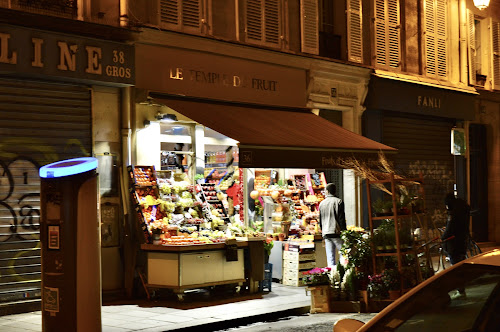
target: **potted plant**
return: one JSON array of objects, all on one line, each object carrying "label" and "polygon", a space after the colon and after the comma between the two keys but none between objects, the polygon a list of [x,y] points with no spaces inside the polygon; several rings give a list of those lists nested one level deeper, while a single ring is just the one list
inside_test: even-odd
[{"label": "potted plant", "polygon": [[346,269],[353,268],[359,271],[366,270],[370,260],[372,252],[371,249],[371,244],[369,234],[364,229],[360,227],[348,226],[347,229],[341,232],[341,239],[343,240],[343,244],[340,250],[341,254],[346,261]]},{"label": "potted plant", "polygon": [[385,269],[382,273],[382,279],[385,286],[388,291],[389,297],[390,300],[394,300],[398,298],[401,294],[401,281],[399,272],[396,268],[393,268],[389,269]]},{"label": "potted plant", "polygon": [[321,268],[317,267],[308,271],[303,272],[302,279],[303,283],[308,286],[326,285],[330,285],[330,274],[331,268],[329,267],[325,267]]},{"label": "potted plant", "polygon": [[302,278],[303,283],[307,285],[306,292],[311,292],[311,306],[310,313],[323,312],[330,312],[330,306],[332,295],[331,278],[330,280],[331,268],[329,267],[322,268],[315,268],[311,270],[304,272]]},{"label": "potted plant", "polygon": [[385,250],[385,243],[386,241],[384,232],[378,229],[375,229],[372,236],[372,241],[374,246],[378,252],[381,252]]},{"label": "potted plant", "polygon": [[264,241],[265,259],[265,264],[269,263],[269,259],[271,252],[272,248],[274,247],[274,243],[273,238],[267,237],[265,243]]},{"label": "potted plant", "polygon": [[380,216],[382,215],[382,211],[384,207],[384,202],[383,200],[379,198],[380,199],[375,200],[372,205],[372,211],[375,216]]},{"label": "potted plant", "polygon": [[392,215],[393,213],[392,208],[393,210],[393,202],[391,201],[384,201],[383,204],[382,213],[385,215]]},{"label": "potted plant", "polygon": [[377,299],[379,300],[387,297],[387,289],[383,281],[382,274],[376,274],[374,275],[369,275],[368,278],[369,279],[368,286],[368,291],[370,298]]}]

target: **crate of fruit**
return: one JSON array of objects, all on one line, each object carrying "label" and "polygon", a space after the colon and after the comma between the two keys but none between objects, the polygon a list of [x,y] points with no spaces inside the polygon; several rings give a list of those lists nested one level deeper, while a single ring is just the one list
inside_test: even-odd
[{"label": "crate of fruit", "polygon": [[131,184],[138,186],[157,186],[157,179],[155,170],[154,166],[128,166],[128,170],[130,178]]}]

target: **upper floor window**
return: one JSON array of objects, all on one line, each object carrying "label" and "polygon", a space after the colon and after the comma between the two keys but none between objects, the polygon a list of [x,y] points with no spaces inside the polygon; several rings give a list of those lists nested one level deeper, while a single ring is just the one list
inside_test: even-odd
[{"label": "upper floor window", "polygon": [[160,16],[160,27],[173,30],[177,30],[190,33],[196,33],[198,34],[206,32],[208,17],[206,8],[204,8],[202,0],[159,0]]},{"label": "upper floor window", "polygon": [[245,23],[246,41],[250,43],[273,47],[281,47],[282,41],[282,0],[245,0]]},{"label": "upper floor window", "polygon": [[424,71],[427,76],[434,77],[440,79],[447,79],[448,71],[448,33],[447,29],[448,13],[448,8],[447,0],[424,0],[423,17],[424,56],[425,65],[424,66]]},{"label": "upper floor window", "polygon": [[400,0],[374,0],[373,12],[374,32],[374,62],[376,67],[388,69],[401,69],[401,37],[400,14]]},{"label": "upper floor window", "polygon": [[12,9],[20,10],[35,13],[45,15],[57,16],[69,18],[74,18],[77,16],[78,12],[77,0],[47,0],[43,1],[23,0],[13,0],[9,1],[2,1],[7,3],[0,6],[5,7]]}]

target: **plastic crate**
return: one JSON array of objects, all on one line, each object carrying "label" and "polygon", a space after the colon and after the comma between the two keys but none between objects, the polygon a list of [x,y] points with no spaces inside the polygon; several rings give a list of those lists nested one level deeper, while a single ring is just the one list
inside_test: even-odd
[{"label": "plastic crate", "polygon": [[263,292],[264,288],[267,288],[269,292],[271,292],[272,282],[272,263],[266,263],[264,267],[264,280],[260,281],[259,284],[259,291]]}]

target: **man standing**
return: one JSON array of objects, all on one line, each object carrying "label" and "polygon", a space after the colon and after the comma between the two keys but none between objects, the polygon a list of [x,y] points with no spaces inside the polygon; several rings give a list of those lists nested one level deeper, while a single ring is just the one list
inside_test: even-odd
[{"label": "man standing", "polygon": [[340,237],[340,232],[346,229],[344,202],[339,198],[335,197],[336,191],[336,185],[330,182],[326,187],[327,194],[325,199],[319,204],[319,218],[322,231],[322,235],[325,241],[325,246],[328,266],[333,268],[336,264],[335,257],[335,252],[340,250],[343,243]]}]

